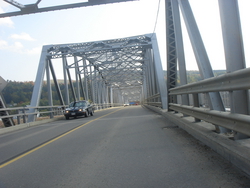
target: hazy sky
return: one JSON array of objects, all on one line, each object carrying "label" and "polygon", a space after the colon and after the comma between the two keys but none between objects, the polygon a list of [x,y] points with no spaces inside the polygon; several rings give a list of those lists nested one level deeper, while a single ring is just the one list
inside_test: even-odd
[{"label": "hazy sky", "polygon": [[[19,81],[35,81],[36,74],[41,52],[42,46],[48,44],[59,44],[95,41],[127,37],[151,33],[153,32],[156,19],[159,0],[141,0],[137,1],[71,9],[6,18],[0,18],[0,76],[6,80]],[[218,0],[189,0],[191,5],[206,48],[213,69],[225,69],[225,63],[221,35],[220,22],[218,6]],[[250,17],[250,0],[239,0],[241,18],[247,68],[250,67],[250,56],[248,52],[250,48],[250,27],[247,19]],[[165,25],[165,19],[164,0],[160,0],[160,9],[155,32],[157,36],[163,66],[166,70]],[[194,56],[183,24],[183,30],[186,61],[188,70],[197,70]],[[42,0],[38,7],[45,7],[55,5],[82,2],[82,0]],[[17,11],[18,9],[1,0],[0,1],[0,12],[4,12]],[[15,0],[22,4],[31,4],[36,2],[36,0]]]}]

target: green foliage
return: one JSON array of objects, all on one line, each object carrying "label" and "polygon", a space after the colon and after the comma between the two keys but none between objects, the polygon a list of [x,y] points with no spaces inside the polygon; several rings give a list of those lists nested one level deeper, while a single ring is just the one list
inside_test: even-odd
[{"label": "green foliage", "polygon": [[21,82],[11,81],[7,80],[8,84],[7,85],[2,92],[2,93],[7,104],[15,105],[16,104],[18,106],[24,106],[30,103],[30,100],[32,95],[34,84],[34,82]]},{"label": "green foliage", "polygon": [[201,80],[201,77],[199,71],[187,71],[187,79],[188,83],[192,83],[197,82]]},{"label": "green foliage", "polygon": [[[8,84],[7,85],[2,92],[2,93],[7,104],[11,106],[25,106],[30,104],[30,102],[32,95],[34,84],[35,83],[31,81],[27,82],[19,82],[7,80]],[[201,80],[201,77],[199,71],[187,71],[187,77],[188,83],[193,83]],[[48,106],[48,91],[46,83],[44,83],[42,90],[40,102],[40,106]],[[52,85],[52,92],[53,104],[56,105],[60,105],[60,101],[54,85],[53,83]],[[222,74],[224,74],[227,72],[224,70],[215,70],[214,73],[215,76],[218,76]],[[63,82],[59,84],[60,89],[63,95],[65,87],[65,86]],[[70,89],[69,93],[70,97],[70,101],[73,101],[73,95]],[[167,71],[164,71],[164,76],[166,80],[167,78]],[[179,84],[179,74],[178,72],[177,79],[177,84]]]},{"label": "green foliage", "polygon": [[[30,105],[30,103],[34,86],[34,82],[30,81],[31,82],[21,82],[11,81],[7,80],[8,84],[7,85],[2,92],[4,98],[6,102],[9,106],[18,106],[16,107]],[[47,106],[49,105],[48,100],[48,93],[47,84],[44,84],[42,90],[40,102],[39,106]],[[56,105],[60,105],[60,101],[54,85],[53,83],[52,85],[52,92],[53,104]],[[64,88],[65,88],[63,83],[60,83],[59,86],[61,90],[62,93]],[[73,100],[71,92],[70,93],[70,100]]]},{"label": "green foliage", "polygon": [[[201,76],[198,70],[189,70],[191,71],[187,71],[187,82],[190,83],[194,83],[202,80]],[[224,70],[215,70],[214,71],[213,70],[214,76],[218,76],[226,73],[226,71]],[[176,74],[178,74],[177,79],[177,84],[179,84],[180,83],[179,78],[179,72]]]}]

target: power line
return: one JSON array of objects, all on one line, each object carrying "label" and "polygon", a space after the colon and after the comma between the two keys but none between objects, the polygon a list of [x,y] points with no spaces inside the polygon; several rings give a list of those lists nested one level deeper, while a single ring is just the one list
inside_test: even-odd
[{"label": "power line", "polygon": [[156,16],[156,18],[155,22],[154,27],[151,38],[152,38],[152,37],[155,32],[157,24],[159,12],[160,8],[160,4],[161,0],[159,0],[158,3],[158,8]]}]

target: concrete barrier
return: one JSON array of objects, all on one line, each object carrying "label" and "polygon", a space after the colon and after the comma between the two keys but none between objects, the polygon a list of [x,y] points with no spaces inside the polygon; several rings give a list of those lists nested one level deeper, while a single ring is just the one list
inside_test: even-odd
[{"label": "concrete barrier", "polygon": [[27,128],[33,126],[35,126],[51,122],[56,121],[62,119],[64,119],[64,116],[62,115],[63,116],[55,117],[52,119],[46,119],[38,121],[27,123],[19,124],[14,126],[2,128],[0,130],[0,135],[3,134],[10,132],[16,131],[22,129]]},{"label": "concrete barrier", "polygon": [[250,139],[239,140],[235,141],[230,139],[227,135],[223,134],[219,134],[214,131],[215,130],[214,125],[204,122],[197,122],[199,123],[194,122],[194,118],[190,117],[185,117],[181,114],[172,112],[168,112],[167,110],[163,110],[159,108],[147,105],[143,105],[147,108],[155,112],[160,114],[178,126],[182,129],[186,131],[191,135],[212,149],[230,162],[244,172],[250,177]]},{"label": "concrete barrier", "polygon": [[[3,134],[10,132],[15,131],[26,128],[33,126],[40,125],[51,122],[63,119],[65,119],[64,115],[60,115],[60,116],[55,117],[51,119],[46,119],[38,121],[36,121],[28,123],[19,124],[14,126],[8,127],[0,128],[0,135]],[[112,108],[108,108],[96,110],[94,111],[98,111],[107,110],[113,108],[121,108],[119,107],[110,107]]]}]

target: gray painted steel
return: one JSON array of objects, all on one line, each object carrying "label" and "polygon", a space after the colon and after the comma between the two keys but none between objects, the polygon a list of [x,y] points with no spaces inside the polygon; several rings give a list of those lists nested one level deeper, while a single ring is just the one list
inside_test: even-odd
[{"label": "gray painted steel", "polygon": [[228,129],[233,130],[240,133],[244,133],[245,135],[250,136],[250,131],[249,127],[250,123],[250,119],[248,115],[239,114],[227,112],[219,112],[215,110],[203,109],[195,107],[183,105],[175,104],[170,104],[170,108],[177,111],[185,114],[190,115],[196,118],[201,119],[207,122],[215,124]]},{"label": "gray painted steel", "polygon": [[[188,0],[178,0],[183,16],[189,36],[192,46],[196,60],[202,79],[206,79],[212,77],[214,77],[213,71],[204,45],[197,25],[191,8]],[[220,94],[216,92],[209,92],[208,95],[209,102],[212,109],[221,111],[225,111],[225,110]],[[222,128],[221,128],[220,129],[221,132],[227,132],[230,131]]]},{"label": "gray painted steel", "polygon": [[[107,88],[112,88],[112,94],[113,96],[112,103],[142,102],[142,84],[149,85],[145,88],[149,91],[143,93],[150,95],[144,96],[145,99],[158,93],[161,95],[153,102],[161,102],[164,109],[167,109],[167,91],[163,73],[156,36],[155,34],[149,34],[145,35],[137,36],[132,37],[102,41],[83,43],[66,44],[45,46],[42,53],[36,81],[35,88],[40,88],[33,91],[31,106],[36,107],[39,103],[43,77],[45,70],[50,71],[55,76],[55,70],[50,69],[50,65],[52,65],[54,60],[61,59],[63,71],[65,88],[62,103],[68,105],[70,101],[82,98],[94,102],[98,108],[103,108],[107,104],[111,103],[109,96],[111,91]],[[78,78],[84,82],[84,91],[80,93]],[[76,86],[72,83],[73,72],[75,73],[76,81]],[[34,120],[34,115],[31,114],[28,121]],[[147,79],[143,84],[145,75]],[[58,90],[61,90],[56,82]],[[33,107],[30,113],[34,112]],[[50,93],[49,99],[52,94]]]},{"label": "gray painted steel", "polygon": [[229,73],[215,77],[204,80],[186,85],[170,89],[169,95],[173,95],[190,94],[197,93],[201,93],[214,91],[226,91],[245,90],[250,89],[250,68],[245,68],[247,69],[244,69]]},{"label": "gray painted steel", "polygon": [[[196,59],[199,70],[202,78],[205,79],[209,78],[214,76],[211,65],[204,45],[197,25],[193,14],[189,3],[187,0],[178,0],[179,3],[181,8],[184,19],[190,39]],[[220,96],[219,93],[213,92],[214,93],[209,93],[210,99],[211,105],[212,103],[212,108],[216,110],[224,111],[224,107]]]},{"label": "gray painted steel", "polygon": [[[174,24],[173,15],[173,10],[171,0],[167,0],[165,1],[166,21],[166,34],[167,54],[167,86],[168,90],[172,88],[176,87],[177,77],[177,63],[176,44],[176,37]],[[177,102],[177,98],[175,97],[168,96],[168,100],[170,103],[172,102],[176,103]]]},{"label": "gray painted steel", "polygon": [[[184,85],[187,84],[187,78],[186,67],[184,51],[183,40],[181,26],[180,15],[178,1],[174,0],[171,0],[172,7],[173,21],[175,34],[176,46],[177,60],[179,69],[180,85]],[[187,105],[189,104],[189,99],[187,94],[183,94],[181,97],[182,101],[181,102],[182,104]]]},{"label": "gray painted steel", "polygon": [[[31,106],[35,107],[39,106],[40,97],[41,97],[42,88],[44,77],[45,72],[47,64],[47,58],[46,53],[47,55],[47,50],[51,47],[49,46],[43,46],[42,51],[40,58],[38,69],[36,77],[35,84],[33,90],[31,101]],[[33,115],[32,115],[28,117],[28,122],[31,122],[35,120],[35,116]],[[31,113],[35,112],[35,108],[31,108],[29,111],[29,113]]]},{"label": "gray painted steel", "polygon": [[[230,72],[246,68],[245,61],[242,36],[239,11],[238,5],[238,1],[232,0],[219,0],[219,4],[221,21],[223,38],[227,72]],[[234,113],[249,114],[248,107],[248,103],[245,102],[248,101],[248,97],[247,90],[243,90],[241,91],[237,91],[231,92],[231,111]],[[244,135],[237,135],[238,138],[244,138]]]},{"label": "gray painted steel", "polygon": [[[138,101],[165,109],[169,108],[195,118],[195,122],[202,121],[206,121],[215,124],[216,129],[220,126],[220,133],[229,132],[235,135],[235,139],[239,139],[246,138],[238,133],[249,135],[249,77],[249,69],[245,69],[245,61],[239,13],[237,0],[219,0],[219,4],[222,27],[222,32],[225,50],[227,74],[214,78],[213,70],[210,64],[208,56],[188,0],[166,0],[167,50],[167,62],[168,72],[167,77],[168,83],[167,88],[164,78],[155,34],[150,34],[111,40],[69,44],[53,45],[44,46],[42,51],[29,113],[29,121],[33,121],[37,112],[39,103],[44,75],[46,72],[49,95],[49,108],[53,109],[53,101],[51,91],[50,74],[51,74],[59,96],[61,105],[67,104],[72,100],[78,100],[82,98],[89,100],[96,104],[96,108],[100,109],[104,108],[108,105],[120,105],[129,101]],[[186,85],[186,71],[180,20],[180,16],[179,7],[181,9],[201,75],[204,80],[198,83],[190,84]],[[67,90],[62,93],[56,78],[56,71],[53,67],[56,59],[60,59],[63,66],[64,74],[64,82]],[[231,103],[230,108],[231,112],[222,112],[225,110],[219,92],[229,90]],[[209,110],[201,108],[201,97],[204,93],[209,95],[209,99],[206,106]],[[177,62],[179,63],[180,79],[181,86],[177,88]],[[193,95],[193,99],[188,107],[187,93]],[[102,2],[102,3],[123,2],[118,0]],[[93,5],[102,1],[89,1]],[[76,87],[74,86],[72,77],[76,79]],[[176,99],[182,97],[181,103]],[[68,90],[71,89],[72,97]],[[22,4],[18,7],[22,10]],[[171,100],[167,99],[174,96]],[[25,112],[21,115],[26,116]],[[70,88],[67,87],[69,82]]]},{"label": "gray painted steel", "polygon": [[1,91],[0,93],[0,111],[1,109],[0,113],[0,117],[5,127],[10,127],[15,125],[14,120],[13,122],[13,117],[6,117],[4,116],[9,116],[9,111],[3,109],[6,109],[6,103],[3,96],[2,95]]},{"label": "gray painted steel", "polygon": [[87,2],[76,3],[72,4],[61,5],[49,7],[45,7],[39,8],[38,5],[41,1],[42,0],[37,0],[37,2],[33,4],[23,5],[13,0],[3,0],[6,2],[20,9],[20,11],[4,13],[0,14],[0,18],[7,17],[22,15],[29,14],[45,12],[59,10],[74,8],[76,8],[90,6],[105,4],[116,3],[131,1],[136,1],[134,0],[91,0]]},{"label": "gray painted steel", "polygon": [[0,92],[6,87],[7,83],[0,75]]},{"label": "gray painted steel", "polygon": [[157,79],[157,84],[155,85],[159,87],[160,98],[161,96],[162,107],[163,109],[167,109],[168,100],[167,97],[167,89],[166,84],[164,80],[164,78],[162,66],[160,58],[160,56],[157,42],[156,35],[154,34],[151,40],[152,40],[152,46],[154,51],[153,52],[154,59],[155,75]]}]

